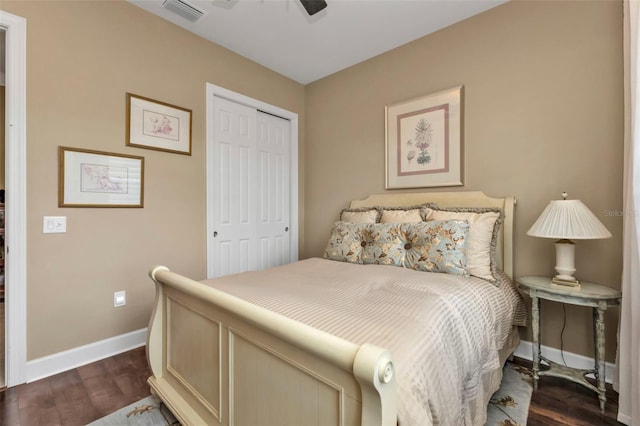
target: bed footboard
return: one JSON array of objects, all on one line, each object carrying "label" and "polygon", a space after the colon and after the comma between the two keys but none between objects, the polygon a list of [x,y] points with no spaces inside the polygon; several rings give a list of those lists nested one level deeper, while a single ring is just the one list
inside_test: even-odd
[{"label": "bed footboard", "polygon": [[149,382],[153,393],[161,399],[183,425],[287,425],[396,425],[396,392],[393,365],[389,352],[372,344],[357,345],[267,310],[170,271],[166,267],[157,266],[149,272],[156,285],[155,306],[150,320],[147,343],[147,355],[152,373]]}]

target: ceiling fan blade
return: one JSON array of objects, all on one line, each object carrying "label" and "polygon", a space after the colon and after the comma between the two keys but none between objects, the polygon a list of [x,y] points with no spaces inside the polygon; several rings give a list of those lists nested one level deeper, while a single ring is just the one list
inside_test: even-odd
[{"label": "ceiling fan blade", "polygon": [[309,15],[313,15],[318,12],[324,9],[327,5],[326,1],[322,0],[300,0],[300,1]]}]

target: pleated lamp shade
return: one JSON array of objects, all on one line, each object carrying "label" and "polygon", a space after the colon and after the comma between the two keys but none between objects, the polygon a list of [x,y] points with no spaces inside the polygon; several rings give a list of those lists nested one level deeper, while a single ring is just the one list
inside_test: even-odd
[{"label": "pleated lamp shade", "polygon": [[611,234],[581,200],[552,200],[529,230],[526,235],[546,238],[569,239],[597,239],[608,238],[612,236]]},{"label": "pleated lamp shade", "polygon": [[570,240],[575,239],[597,239],[608,238],[612,235],[589,209],[579,200],[566,200],[566,193],[562,193],[563,200],[552,200],[526,234],[535,237],[559,239],[555,242],[556,254],[556,264],[555,268],[558,273],[551,281],[557,284],[568,285],[579,287],[579,282],[573,275],[575,271],[575,244]]}]

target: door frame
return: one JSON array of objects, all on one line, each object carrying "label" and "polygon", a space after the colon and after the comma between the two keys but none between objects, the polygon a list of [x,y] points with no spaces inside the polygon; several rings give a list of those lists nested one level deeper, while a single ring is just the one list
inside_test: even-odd
[{"label": "door frame", "polygon": [[27,274],[26,261],[27,257],[26,204],[27,189],[26,180],[26,121],[27,117],[26,108],[26,19],[0,10],[0,27],[6,31],[5,128],[5,165],[6,213],[7,223],[6,227],[5,286],[5,381],[8,388],[26,382],[27,374],[27,317],[26,313],[27,301]]},{"label": "door frame", "polygon": [[213,156],[214,130],[214,121],[212,115],[214,108],[214,96],[219,97],[254,108],[263,112],[277,116],[290,121],[290,135],[291,141],[290,150],[290,234],[289,261],[293,262],[298,260],[299,235],[298,198],[298,114],[232,91],[210,83],[206,83],[206,189],[207,199],[206,203],[207,231],[207,278],[213,275],[214,265],[212,260],[213,252],[212,238],[214,230],[213,218],[214,206],[214,188],[209,179],[213,174],[214,160]]}]

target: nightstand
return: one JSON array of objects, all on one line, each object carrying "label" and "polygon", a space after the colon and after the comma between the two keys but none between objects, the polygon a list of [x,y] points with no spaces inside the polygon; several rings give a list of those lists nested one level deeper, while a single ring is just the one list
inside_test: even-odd
[{"label": "nightstand", "polygon": [[[609,307],[620,303],[622,295],[620,291],[606,286],[581,281],[579,289],[553,284],[550,277],[526,276],[516,280],[521,291],[531,297],[532,303],[533,362],[533,380],[534,390],[537,390],[539,376],[546,375],[570,380],[596,392],[599,398],[601,413],[605,411],[606,398],[605,393],[605,336],[604,311]],[[576,369],[555,363],[543,357],[540,348],[540,299],[593,308],[594,345],[595,349],[595,368],[591,370]],[[588,382],[585,375],[593,372],[597,381],[597,387]],[[548,368],[540,371],[540,361],[544,361]]]}]

